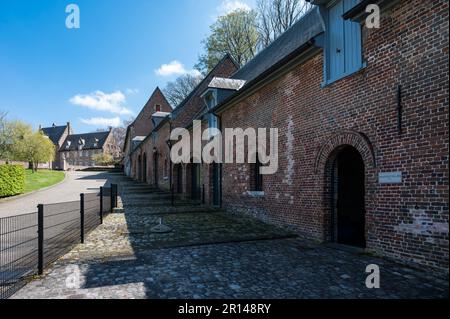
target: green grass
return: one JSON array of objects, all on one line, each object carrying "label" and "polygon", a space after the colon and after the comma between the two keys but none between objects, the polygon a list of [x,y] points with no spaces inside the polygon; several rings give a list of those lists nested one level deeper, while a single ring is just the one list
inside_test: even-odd
[{"label": "green grass", "polygon": [[34,173],[30,170],[26,170],[25,175],[25,193],[33,192],[34,191],[51,186],[60,182],[65,178],[65,173],[60,171],[40,170]]}]

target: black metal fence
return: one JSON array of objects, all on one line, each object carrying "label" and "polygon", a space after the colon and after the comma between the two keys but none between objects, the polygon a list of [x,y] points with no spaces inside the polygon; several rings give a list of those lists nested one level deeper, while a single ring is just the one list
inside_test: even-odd
[{"label": "black metal fence", "polygon": [[38,204],[38,211],[30,214],[0,218],[0,299],[5,299],[11,296],[26,284],[27,279],[35,275],[41,275],[46,267],[68,252],[76,245],[84,242],[85,235],[103,223],[103,218],[112,212],[113,208],[117,207],[117,185],[112,184],[110,188],[100,188],[100,193],[80,194],[80,201],[51,204]]}]

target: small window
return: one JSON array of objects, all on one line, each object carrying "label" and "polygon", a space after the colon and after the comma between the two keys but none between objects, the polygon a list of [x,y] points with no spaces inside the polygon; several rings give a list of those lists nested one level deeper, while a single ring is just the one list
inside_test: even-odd
[{"label": "small window", "polygon": [[161,112],[161,106],[159,105],[155,105],[155,112]]},{"label": "small window", "polygon": [[326,83],[330,83],[357,71],[362,68],[362,50],[361,27],[359,23],[343,19],[343,14],[358,4],[359,0],[340,0],[328,8],[327,23],[327,36],[325,74],[326,79]]}]

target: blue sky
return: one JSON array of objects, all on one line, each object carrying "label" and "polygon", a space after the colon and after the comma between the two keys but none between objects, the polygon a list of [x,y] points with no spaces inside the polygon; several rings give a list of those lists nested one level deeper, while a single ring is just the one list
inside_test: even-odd
[{"label": "blue sky", "polygon": [[[192,68],[202,50],[201,40],[208,34],[209,26],[219,14],[243,6],[254,6],[255,0],[25,0],[0,0],[0,110],[7,111],[10,119],[18,119],[30,123],[37,129],[38,125],[49,126],[53,123],[60,125],[70,121],[75,131],[81,133],[103,128],[108,124],[117,123],[137,114],[145,103],[156,86],[164,87],[166,83],[182,73],[192,72]],[[65,23],[67,15],[65,8],[72,2],[80,7],[80,29],[67,29]]]}]

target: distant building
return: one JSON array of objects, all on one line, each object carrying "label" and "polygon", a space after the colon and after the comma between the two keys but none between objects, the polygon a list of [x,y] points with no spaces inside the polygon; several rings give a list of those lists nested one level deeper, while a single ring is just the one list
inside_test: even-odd
[{"label": "distant building", "polygon": [[111,130],[104,132],[99,132],[83,134],[73,134],[70,123],[65,126],[58,126],[54,125],[51,127],[41,129],[44,135],[48,136],[55,146],[55,160],[49,166],[55,170],[61,170],[82,169],[99,165],[94,161],[93,156],[99,154],[109,154],[115,158],[120,157],[120,149],[117,145]]},{"label": "distant building", "polygon": [[120,151],[114,140],[111,130],[107,132],[100,132],[83,134],[69,135],[59,151],[63,160],[64,166],[63,170],[79,169],[96,166],[97,164],[93,158],[94,155],[103,154],[110,154],[115,158]]},{"label": "distant building", "polygon": [[63,163],[59,151],[61,147],[65,141],[67,137],[73,133],[71,127],[70,122],[66,122],[68,123],[64,126],[57,126],[54,124],[50,127],[45,128],[41,128],[41,131],[51,140],[55,147],[55,160],[47,166],[52,169],[57,170],[63,170]]}]

